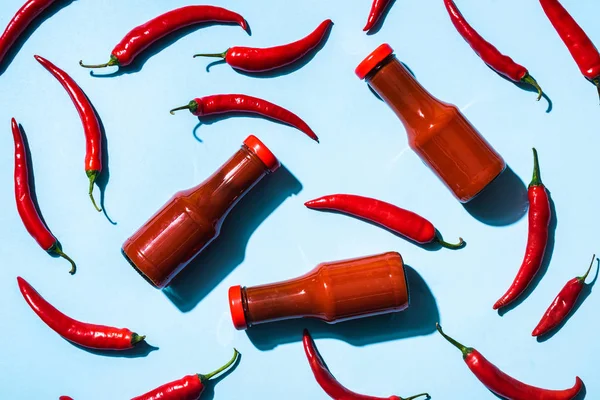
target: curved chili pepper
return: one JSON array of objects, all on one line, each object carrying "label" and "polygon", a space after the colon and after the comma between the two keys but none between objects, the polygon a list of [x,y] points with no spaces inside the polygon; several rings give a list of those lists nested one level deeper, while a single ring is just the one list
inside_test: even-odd
[{"label": "curved chili pepper", "polygon": [[444,0],[445,5],[450,16],[452,23],[460,34],[482,60],[491,68],[498,73],[515,82],[520,82],[529,84],[536,88],[538,92],[538,101],[542,98],[543,92],[541,88],[525,67],[515,62],[509,57],[503,54],[494,46],[483,38],[466,20],[458,8],[453,0]]},{"label": "curved chili pepper", "polygon": [[138,343],[144,340],[146,336],[141,336],[125,328],[121,329],[107,326],[84,323],[73,319],[62,313],[49,303],[27,282],[22,277],[17,277],[18,284],[23,297],[32,309],[44,323],[65,339],[71,342],[84,347],[93,349],[110,350],[124,350],[129,349]]},{"label": "curved chili pepper", "polygon": [[372,8],[371,9],[366,26],[363,29],[363,31],[367,31],[371,30],[383,15],[388,5],[390,4],[391,0],[373,0]]},{"label": "curved chili pepper", "polygon": [[61,396],[60,395],[59,400],[74,400],[71,397],[67,396]]},{"label": "curved chili pepper", "polygon": [[143,395],[132,398],[132,400],[199,400],[205,388],[205,383],[216,375],[224,371],[236,362],[239,355],[238,351],[234,348],[234,356],[229,362],[220,368],[206,375],[199,374],[186,376],[180,379],[163,385]]},{"label": "curved chili pepper", "polygon": [[318,142],[319,139],[309,126],[300,117],[284,108],[262,99],[242,94],[219,94],[195,99],[189,102],[188,105],[172,109],[169,113],[174,114],[175,111],[187,109],[194,115],[198,117],[233,112],[240,112],[257,114],[285,123],[294,127],[303,132],[312,139]]},{"label": "curved chili pepper", "polygon": [[0,37],[0,64],[3,62],[4,58],[10,49],[31,23],[46,9],[58,0],[28,0],[17,12],[10,21],[2,35]]},{"label": "curved chili pepper", "polygon": [[423,393],[405,398],[394,396],[384,398],[362,395],[349,390],[340,384],[335,378],[329,370],[318,351],[314,342],[309,332],[306,328],[303,333],[303,342],[304,348],[309,364],[316,379],[319,384],[323,389],[332,399],[339,400],[410,400],[424,396],[428,399],[430,398],[429,394]]},{"label": "curved chili pepper", "polygon": [[102,134],[99,121],[95,111],[89,100],[83,91],[71,77],[64,71],[60,69],[52,63],[41,56],[35,55],[35,59],[57,79],[68,93],[79,114],[83,125],[86,142],[85,169],[87,177],[89,178],[89,196],[95,209],[100,212],[102,210],[97,205],[93,195],[93,188],[94,184],[102,170]]},{"label": "curved chili pepper", "polygon": [[420,244],[435,242],[448,249],[459,249],[464,247],[465,243],[463,239],[459,238],[459,244],[451,244],[443,241],[432,223],[415,213],[398,207],[389,203],[374,199],[355,195],[343,194],[335,194],[322,197],[305,203],[308,208],[320,210],[329,210],[339,212],[372,222],[400,235]]},{"label": "curved chili pepper", "polygon": [[17,209],[21,219],[26,229],[39,245],[43,249],[49,253],[54,253],[64,258],[71,263],[71,274],[76,273],[76,266],[73,260],[63,252],[57,239],[49,230],[40,216],[34,203],[29,180],[29,169],[26,149],[22,131],[14,118],[12,118],[11,125],[15,149],[15,167],[14,174],[15,194]]},{"label": "curved chili pepper", "polygon": [[202,5],[186,6],[165,13],[133,29],[115,46],[107,63],[95,65],[87,65],[80,61],[80,65],[85,68],[102,68],[112,66],[126,66],[132,63],[139,54],[158,40],[176,31],[186,27],[201,23],[213,22],[226,23],[234,23],[239,25],[246,31],[248,31],[248,25],[244,18],[239,14],[221,7]]},{"label": "curved chili pepper", "polygon": [[592,267],[596,258],[594,254],[587,272],[582,276],[574,278],[568,282],[559,293],[547,310],[532,334],[533,337],[543,336],[557,327],[569,314],[573,309],[585,285],[585,282],[590,273]]},{"label": "curved chili pepper", "polygon": [[581,73],[597,87],[600,96],[600,53],[589,37],[558,0],[540,0],[540,3],[545,13],[571,54],[580,69]]},{"label": "curved chili pepper", "polygon": [[548,241],[551,212],[549,197],[545,187],[541,181],[538,157],[536,149],[533,149],[534,159],[534,166],[533,177],[528,189],[528,195],[530,207],[528,216],[529,218],[529,227],[527,245],[524,259],[516,277],[507,292],[494,304],[493,309],[496,310],[509,304],[518,298],[527,288],[541,267]]},{"label": "curved chili pepper", "polygon": [[575,385],[569,389],[563,390],[550,390],[528,385],[515,379],[503,372],[489,361],[480,353],[475,349],[470,347],[466,347],[444,333],[439,323],[435,325],[442,336],[461,351],[465,362],[473,374],[491,391],[497,395],[508,400],[573,400],[583,387],[583,381],[577,376]]},{"label": "curved chili pepper", "polygon": [[231,47],[222,53],[206,54],[197,54],[193,57],[215,57],[223,59],[233,68],[249,72],[261,72],[273,70],[293,63],[306,55],[320,44],[326,35],[330,27],[333,23],[329,18],[320,24],[314,31],[307,36],[295,42],[284,45],[269,48]]}]

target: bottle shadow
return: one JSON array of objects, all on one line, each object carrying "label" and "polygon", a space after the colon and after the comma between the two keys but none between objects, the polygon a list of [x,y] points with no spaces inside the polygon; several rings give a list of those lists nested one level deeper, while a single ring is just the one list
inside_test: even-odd
[{"label": "bottle shadow", "polygon": [[370,36],[370,35],[374,35],[379,32],[388,16],[390,10],[393,6],[396,1],[397,0],[390,0],[388,4],[386,6],[377,22],[374,25],[366,34]]},{"label": "bottle shadow", "polygon": [[18,38],[8,51],[3,59],[0,63],[0,76],[5,72],[25,43],[32,35],[44,22],[75,1],[76,0],[64,0],[62,1],[56,1],[51,5],[40,15],[32,21],[32,22]]},{"label": "bottle shadow", "polygon": [[262,351],[272,350],[279,345],[302,341],[302,333],[305,328],[309,330],[314,338],[333,338],[342,340],[355,346],[363,346],[376,343],[432,334],[436,331],[435,325],[440,317],[435,298],[423,278],[409,265],[405,265],[406,277],[409,285],[410,297],[410,306],[405,311],[342,322],[331,325],[316,319],[295,319],[254,326],[246,330],[246,334],[255,347]]},{"label": "bottle shadow", "polygon": [[597,258],[598,265],[596,269],[596,274],[593,281],[583,287],[582,291],[575,304],[573,308],[566,318],[555,328],[549,332],[545,335],[537,337],[536,340],[540,343],[544,342],[550,339],[556,335],[568,321],[575,314],[591,293],[592,289],[598,278],[598,273],[600,273],[600,259]]},{"label": "bottle shadow", "polygon": [[106,350],[92,349],[78,345],[79,344],[72,343],[74,346],[91,354],[107,357],[120,358],[139,358],[148,356],[152,351],[160,350],[159,348],[148,344],[145,340],[135,345],[133,348],[126,350]]},{"label": "bottle shadow", "polygon": [[204,250],[179,274],[163,292],[181,312],[189,312],[244,260],[246,248],[249,240],[253,233],[267,217],[277,209],[288,197],[298,194],[302,189],[302,185],[297,179],[283,164],[275,173],[268,175],[251,190],[235,207],[225,219],[219,237]]},{"label": "bottle shadow", "polygon": [[463,205],[466,211],[479,221],[492,226],[505,226],[518,222],[525,214],[528,207],[528,200],[527,189],[524,183],[514,172],[508,165],[505,170],[481,192],[474,199]]},{"label": "bottle shadow", "polygon": [[202,395],[202,399],[210,400],[214,400],[215,396],[215,388],[218,383],[225,378],[234,371],[241,362],[242,354],[240,353],[238,357],[232,366],[214,379],[211,379],[205,382],[205,389]]},{"label": "bottle shadow", "polygon": [[549,225],[549,231],[547,244],[541,267],[532,281],[524,292],[515,300],[506,306],[499,309],[497,313],[501,316],[519,306],[522,302],[526,300],[535,289],[546,273],[549,267],[553,253],[555,244],[555,233],[558,222],[554,202],[550,195],[550,191],[548,191],[551,213],[551,217]]},{"label": "bottle shadow", "polygon": [[[124,67],[120,67],[115,71],[104,74],[98,73],[98,69],[93,69],[90,71],[90,75],[98,78],[108,78],[120,76],[126,74],[130,74],[140,72],[147,61],[152,57],[175,43],[182,38],[198,30],[218,25],[219,26],[225,25],[238,26],[237,24],[231,23],[233,24],[214,22],[209,22],[192,25],[178,30],[160,39],[155,42],[136,57],[132,63]],[[247,33],[251,36],[251,30],[249,26]]]}]

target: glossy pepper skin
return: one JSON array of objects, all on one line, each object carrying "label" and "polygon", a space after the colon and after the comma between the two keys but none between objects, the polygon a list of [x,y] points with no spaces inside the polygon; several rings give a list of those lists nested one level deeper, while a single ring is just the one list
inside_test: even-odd
[{"label": "glossy pepper skin", "polygon": [[64,258],[71,263],[71,268],[70,273],[74,274],[76,271],[75,263],[61,249],[58,241],[45,224],[38,212],[33,200],[29,178],[29,164],[23,134],[16,120],[12,117],[11,126],[14,142],[14,149],[15,153],[14,158],[15,165],[14,174],[14,183],[15,197],[18,213],[28,233],[34,238],[41,248],[50,253],[54,253]]},{"label": "glossy pepper skin", "polygon": [[60,395],[59,400],[74,400],[71,397],[67,396],[61,396]]},{"label": "glossy pepper skin", "polygon": [[514,82],[521,82],[529,84],[535,87],[538,92],[538,96],[537,101],[541,99],[543,92],[537,82],[529,73],[525,67],[515,62],[509,57],[501,53],[497,48],[487,41],[469,24],[460,11],[453,0],[443,0],[454,26],[460,34],[476,53],[490,68]]},{"label": "glossy pepper skin", "polygon": [[354,392],[341,385],[330,372],[318,351],[312,338],[309,332],[305,329],[303,333],[303,346],[312,371],[318,383],[331,398],[337,400],[412,400],[423,396],[429,399],[430,397],[427,393],[423,393],[406,398],[396,396],[384,397],[386,398],[362,395]]},{"label": "glossy pepper skin", "polygon": [[549,226],[551,218],[551,212],[549,196],[547,191],[541,180],[537,151],[533,148],[534,160],[534,168],[533,177],[528,189],[529,209],[529,227],[527,244],[524,259],[520,268],[512,284],[507,291],[493,306],[494,310],[507,306],[519,297],[525,291],[536,275],[542,265],[549,235]]},{"label": "glossy pepper skin", "polygon": [[391,0],[373,0],[371,10],[368,18],[367,23],[363,29],[366,32],[372,29],[375,25],[382,17]]},{"label": "glossy pepper skin", "polygon": [[181,7],[163,14],[133,29],[116,45],[111,54],[110,60],[106,64],[92,65],[87,65],[80,61],[81,66],[87,68],[101,68],[111,66],[126,66],[132,63],[139,54],[158,40],[176,31],[186,27],[201,23],[213,22],[224,23],[232,23],[240,25],[246,31],[248,31],[248,26],[246,21],[241,15],[226,9],[220,7],[203,5]]},{"label": "glossy pepper skin", "polygon": [[0,37],[0,65],[3,62],[6,55],[10,49],[32,22],[45,10],[53,4],[61,0],[28,0],[17,12],[10,21]]},{"label": "glossy pepper skin", "polygon": [[106,350],[124,350],[132,348],[134,345],[144,340],[146,336],[141,336],[125,328],[121,329],[102,325],[98,325],[80,322],[69,317],[62,313],[49,303],[27,282],[22,277],[17,277],[19,288],[24,298],[28,304],[41,320],[53,330],[65,339],[71,342],[81,346],[93,349]]},{"label": "glossy pepper skin", "polygon": [[265,48],[239,47],[241,46],[232,47],[222,53],[210,54],[197,54],[193,57],[212,57],[223,58],[232,68],[249,72],[263,72],[272,70],[289,65],[302,58],[315,48],[322,42],[333,22],[329,19],[324,21],[311,33],[307,36],[295,42],[275,47]]},{"label": "glossy pepper skin", "polygon": [[562,5],[558,0],[540,0],[540,3],[545,13],[571,54],[578,66],[582,74],[589,80],[597,86],[600,93],[600,53],[589,37],[575,20]]},{"label": "glossy pepper skin", "polygon": [[465,243],[461,237],[459,244],[451,244],[443,241],[432,223],[415,213],[383,201],[361,196],[346,194],[333,194],[306,202],[305,206],[312,209],[336,211],[372,222],[413,241],[420,244],[435,242],[446,248],[457,249],[464,247]]},{"label": "glossy pepper skin", "polygon": [[234,349],[234,355],[232,359],[222,367],[206,375],[198,374],[192,375],[188,375],[180,379],[163,385],[149,392],[131,399],[132,400],[199,400],[205,388],[205,383],[213,377],[227,369],[236,362],[239,355],[238,351]]},{"label": "glossy pepper skin", "polygon": [[194,115],[199,117],[234,112],[252,113],[270,118],[292,126],[303,132],[312,139],[318,142],[318,138],[308,124],[295,114],[284,108],[275,104],[259,98],[241,94],[219,94],[193,99],[188,105],[176,108],[171,110],[171,114],[178,110],[188,109]]},{"label": "glossy pepper skin", "polygon": [[102,170],[102,133],[99,120],[93,107],[88,98],[83,91],[77,84],[68,74],[46,59],[38,55],[34,55],[35,59],[58,80],[69,95],[80,117],[83,126],[86,142],[85,164],[84,165],[86,174],[89,179],[89,188],[88,193],[93,205],[97,211],[102,211],[97,205],[93,195],[93,188],[94,184]]},{"label": "glossy pepper skin", "polygon": [[585,285],[586,280],[596,259],[595,254],[586,273],[582,276],[571,279],[563,288],[556,297],[545,313],[541,320],[532,333],[532,336],[536,337],[545,335],[556,328],[571,313]]},{"label": "glossy pepper skin", "polygon": [[577,376],[575,385],[569,389],[563,390],[550,390],[528,385],[511,377],[490,362],[480,353],[476,349],[464,346],[444,333],[440,325],[436,324],[437,329],[442,336],[461,351],[465,362],[474,375],[492,392],[501,397],[510,400],[569,400],[574,399],[583,387],[583,381]]}]

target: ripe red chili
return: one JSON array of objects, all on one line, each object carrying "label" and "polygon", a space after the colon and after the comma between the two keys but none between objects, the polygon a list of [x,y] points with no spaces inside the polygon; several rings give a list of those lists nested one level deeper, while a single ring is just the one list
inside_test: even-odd
[{"label": "ripe red chili", "polygon": [[86,142],[85,169],[87,175],[89,179],[89,196],[93,205],[97,211],[102,211],[97,205],[93,196],[93,187],[95,182],[102,170],[102,134],[99,121],[95,111],[89,100],[83,91],[69,75],[41,56],[35,55],[35,59],[57,79],[68,93],[78,112],[83,125]]},{"label": "ripe red chili", "polygon": [[547,310],[532,334],[535,337],[544,335],[556,328],[567,317],[574,307],[585,285],[585,282],[590,272],[596,258],[595,254],[587,271],[583,276],[574,278],[568,282],[559,293]]},{"label": "ripe red chili", "polygon": [[527,288],[541,267],[547,245],[549,233],[549,225],[551,217],[551,211],[548,193],[541,180],[538,157],[536,149],[533,149],[534,159],[534,166],[533,177],[528,190],[529,206],[529,227],[527,244],[524,259],[516,277],[507,292],[494,304],[493,309],[496,310],[509,304],[518,298]]},{"label": "ripe red chili", "polygon": [[94,349],[109,350],[124,350],[132,348],[134,345],[144,340],[146,336],[141,336],[125,328],[121,329],[107,326],[84,323],[73,319],[62,313],[49,303],[27,282],[22,277],[17,277],[18,284],[23,297],[32,309],[40,318],[45,323],[53,330],[65,339],[81,346]]},{"label": "ripe red chili", "polygon": [[312,139],[318,142],[318,138],[309,126],[300,117],[284,108],[262,99],[241,94],[220,94],[193,99],[188,105],[172,109],[171,114],[178,110],[188,109],[194,115],[198,117],[233,112],[240,112],[257,114],[285,123],[294,127],[303,132]]},{"label": "ripe red chili", "polygon": [[466,20],[458,8],[453,0],[444,0],[444,2],[454,26],[479,57],[491,68],[500,74],[515,82],[521,82],[529,84],[536,88],[538,92],[538,101],[542,98],[543,92],[541,88],[525,67],[515,62],[509,57],[503,54],[494,46],[483,38]]},{"label": "ripe red chili", "polygon": [[442,240],[433,224],[424,218],[412,212],[382,201],[370,198],[360,196],[345,194],[335,194],[326,196],[306,202],[304,205],[312,209],[323,210],[330,210],[343,213],[372,222],[413,241],[422,244],[436,242],[445,248],[454,249],[459,249],[464,247],[465,243],[461,237],[458,244],[451,244]]},{"label": "ripe red chili", "polygon": [[50,253],[54,253],[68,260],[71,264],[70,274],[74,274],[76,270],[75,262],[63,252],[57,239],[49,230],[41,218],[33,201],[29,179],[29,169],[26,149],[22,131],[14,118],[12,118],[11,123],[15,149],[15,165],[14,176],[15,194],[17,209],[21,219],[26,229],[29,233],[44,250]]},{"label": "ripe red chili", "polygon": [[329,19],[324,21],[311,33],[307,36],[295,42],[284,45],[268,48],[232,47],[222,53],[210,54],[197,54],[193,57],[215,57],[222,58],[233,68],[249,72],[262,72],[271,70],[286,66],[302,58],[322,42],[333,22]]},{"label": "ripe red chili", "polygon": [[466,347],[444,333],[440,325],[436,324],[437,329],[442,336],[456,347],[462,352],[464,361],[475,376],[491,391],[497,395],[508,400],[569,400],[574,399],[581,390],[583,386],[582,380],[578,377],[574,386],[569,389],[563,390],[550,390],[528,385],[511,377],[490,362],[480,353],[475,349],[470,347]]},{"label": "ripe red chili", "polygon": [[31,23],[36,18],[45,10],[58,0],[28,0],[17,12],[10,21],[2,35],[0,37],[0,64],[10,49]]},{"label": "ripe red chili", "polygon": [[580,69],[581,73],[589,80],[597,86],[600,95],[600,54],[591,40],[583,30],[558,0],[540,0],[541,6],[552,24],[571,54]]},{"label": "ripe red chili", "polygon": [[366,26],[363,29],[363,31],[367,31],[371,30],[374,26],[384,14],[385,10],[390,3],[391,0],[373,0],[372,8],[371,9]]},{"label": "ripe red chili", "polygon": [[107,63],[95,65],[87,65],[80,61],[80,65],[85,68],[102,68],[110,66],[126,66],[132,63],[139,54],[158,40],[176,31],[186,27],[201,23],[213,22],[226,23],[234,23],[239,25],[247,32],[248,26],[245,20],[241,15],[221,7],[202,5],[195,6],[185,6],[165,13],[133,29],[115,46]]},{"label": "ripe red chili", "polygon": [[312,338],[309,332],[305,329],[303,333],[303,342],[304,348],[309,364],[316,379],[319,384],[330,397],[336,400],[410,400],[424,396],[429,399],[429,394],[423,393],[405,398],[394,396],[384,398],[362,395],[351,391],[340,384],[335,378],[329,370],[318,351]]},{"label": "ripe red chili", "polygon": [[198,400],[203,392],[205,387],[206,382],[216,375],[224,371],[236,362],[239,355],[238,351],[234,348],[234,356],[229,362],[220,368],[206,375],[199,374],[186,376],[180,379],[163,385],[143,395],[135,397],[131,400]]},{"label": "ripe red chili", "polygon": [[60,395],[59,400],[74,400],[71,397],[67,396],[61,396]]}]

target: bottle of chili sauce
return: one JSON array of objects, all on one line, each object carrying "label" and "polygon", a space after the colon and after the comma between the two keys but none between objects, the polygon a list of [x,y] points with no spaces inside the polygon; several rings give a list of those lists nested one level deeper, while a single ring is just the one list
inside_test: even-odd
[{"label": "bottle of chili sauce", "polygon": [[131,264],[152,284],[158,288],[163,288],[198,254],[214,240],[219,234],[222,223],[229,212],[246,193],[267,174],[278,169],[281,164],[273,154],[256,136],[249,136],[237,152],[207,180],[195,187],[179,192],[123,244],[122,252]]},{"label": "bottle of chili sauce", "polygon": [[408,137],[410,146],[447,186],[459,201],[466,203],[478,194],[505,169],[506,165],[501,157],[463,115],[456,106],[438,100],[419,84],[411,73],[395,56],[391,47],[387,44],[382,44],[356,67],[356,73],[360,79],[365,79],[368,84],[392,109],[404,124]]},{"label": "bottle of chili sauce", "polygon": [[233,286],[229,290],[230,310],[234,326],[240,331],[254,325],[281,320],[310,317],[317,318],[330,323],[404,310],[409,306],[409,294],[402,257],[396,251],[383,254],[341,261],[320,264],[308,274],[286,281],[252,287]]}]

